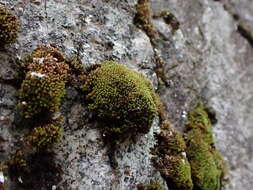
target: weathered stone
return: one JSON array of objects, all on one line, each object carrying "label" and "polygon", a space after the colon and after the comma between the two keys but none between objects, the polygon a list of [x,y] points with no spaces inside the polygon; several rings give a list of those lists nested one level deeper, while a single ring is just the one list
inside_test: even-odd
[{"label": "weathered stone", "polygon": [[[224,185],[224,189],[235,190],[240,189],[251,190],[253,186],[253,154],[252,100],[253,88],[252,84],[253,76],[253,49],[250,40],[237,31],[240,21],[247,25],[252,33],[253,29],[253,4],[251,0],[235,1],[189,0],[151,0],[151,7],[154,14],[167,10],[174,14],[180,24],[179,30],[174,31],[172,27],[161,18],[153,18],[152,22],[159,34],[154,48],[147,35],[132,23],[136,12],[135,7],[138,0],[116,1],[100,0],[0,0],[0,5],[6,6],[17,16],[21,23],[20,32],[17,41],[6,46],[0,53],[1,66],[0,71],[0,135],[5,141],[0,146],[4,153],[0,155],[2,160],[8,157],[22,133],[14,128],[17,119],[16,98],[17,90],[11,86],[16,75],[15,58],[23,58],[39,45],[46,45],[50,44],[59,48],[69,59],[77,56],[85,67],[106,60],[118,61],[147,76],[153,83],[166,107],[173,125],[179,130],[184,130],[184,124],[187,113],[197,99],[202,98],[215,109],[218,122],[214,128],[216,144],[217,148],[225,158],[229,167],[229,185]],[[57,154],[57,162],[61,163],[63,171],[63,181],[51,188],[90,190],[114,189],[123,190],[135,189],[137,184],[148,184],[155,180],[165,184],[158,171],[155,170],[150,161],[151,154],[150,150],[155,144],[153,133],[159,122],[155,120],[153,126],[148,134],[136,138],[134,143],[130,140],[118,145],[115,156],[118,166],[116,171],[111,164],[110,147],[105,144],[102,136],[87,111],[84,98],[79,95],[77,91],[69,86],[61,108],[61,113],[65,118],[63,140],[55,150]],[[165,63],[162,68],[164,74],[163,81],[156,71],[155,55],[160,56]],[[9,180],[8,189],[20,190]]]}]

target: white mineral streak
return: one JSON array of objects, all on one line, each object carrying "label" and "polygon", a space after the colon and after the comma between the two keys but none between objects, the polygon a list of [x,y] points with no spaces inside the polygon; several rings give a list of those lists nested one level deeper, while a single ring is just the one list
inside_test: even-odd
[{"label": "white mineral streak", "polygon": [[5,180],[4,181],[4,176],[2,170],[0,173],[0,183],[2,183],[3,184]]},{"label": "white mineral streak", "polygon": [[42,78],[46,76],[47,75],[35,72],[31,72],[31,76],[36,76],[34,77]]}]

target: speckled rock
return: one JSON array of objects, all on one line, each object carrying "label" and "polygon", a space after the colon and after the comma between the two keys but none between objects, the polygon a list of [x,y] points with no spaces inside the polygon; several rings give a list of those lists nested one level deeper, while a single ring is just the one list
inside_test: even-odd
[{"label": "speckled rock", "polygon": [[[16,42],[0,48],[0,142],[1,160],[8,157],[23,134],[17,127],[15,123],[18,118],[16,109],[18,84],[14,83],[16,79],[16,61],[23,58],[39,45],[51,45],[59,48],[68,58],[79,57],[83,65],[87,66],[107,60],[118,61],[137,71],[141,72],[151,80],[165,105],[173,125],[179,130],[184,130],[184,124],[187,113],[197,99],[202,98],[214,108],[218,122],[214,128],[217,149],[221,152],[229,166],[228,183],[223,185],[225,190],[252,190],[253,186],[253,125],[252,109],[253,105],[253,87],[251,83],[253,79],[253,50],[251,42],[238,31],[238,24],[243,21],[253,30],[253,4],[251,0],[235,1],[193,0],[150,0],[152,10],[154,14],[167,10],[173,13],[180,23],[180,29],[176,31],[161,18],[153,18],[152,22],[158,33],[158,38],[155,46],[151,44],[149,37],[133,24],[137,0],[117,0],[111,1],[103,0],[0,0],[0,5],[6,6],[18,17],[21,23],[21,31]],[[149,133],[133,139],[129,139],[116,147],[114,159],[117,163],[117,168],[112,167],[111,147],[103,141],[103,136],[97,128],[95,122],[90,120],[91,115],[87,110],[83,99],[74,88],[68,87],[61,109],[61,114],[65,117],[63,139],[61,143],[56,147],[56,161],[62,165],[63,174],[61,182],[52,187],[67,190],[135,190],[137,184],[147,184],[153,181],[158,181],[165,186],[165,182],[150,161],[151,156],[150,149],[155,145],[154,132],[159,130],[157,117]],[[156,55],[160,56],[165,63],[162,68],[164,75],[163,82],[156,70]],[[22,188],[14,186],[9,179],[7,189],[14,190],[21,190]]]}]

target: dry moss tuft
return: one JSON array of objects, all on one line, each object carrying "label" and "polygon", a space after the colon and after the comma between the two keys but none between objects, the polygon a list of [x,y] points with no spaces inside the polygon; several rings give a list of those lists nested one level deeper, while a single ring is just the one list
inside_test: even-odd
[{"label": "dry moss tuft", "polygon": [[2,45],[10,43],[14,41],[17,37],[19,30],[19,23],[16,17],[5,8],[1,7],[0,8],[0,45]]}]

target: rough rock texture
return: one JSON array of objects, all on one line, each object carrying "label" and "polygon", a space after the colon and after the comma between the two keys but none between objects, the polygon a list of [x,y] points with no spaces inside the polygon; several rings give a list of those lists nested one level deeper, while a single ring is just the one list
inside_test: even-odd
[{"label": "rough rock texture", "polygon": [[[170,26],[160,17],[152,20],[155,27],[159,32],[159,40],[155,49],[151,44],[147,35],[133,24],[137,0],[116,0],[112,1],[92,0],[0,0],[0,5],[4,5],[13,11],[21,22],[21,32],[16,42],[1,49],[0,56],[0,138],[1,159],[5,158],[13,149],[18,138],[22,137],[15,125],[16,101],[17,89],[14,84],[15,71],[15,58],[19,59],[30,53],[37,45],[50,44],[56,46],[65,53],[68,58],[78,56],[85,66],[107,60],[113,60],[118,61],[146,75],[153,83],[166,106],[173,124],[179,130],[183,130],[187,111],[192,108],[192,103],[201,97],[205,99],[215,110],[218,121],[214,129],[217,147],[221,152],[229,164],[229,183],[223,187],[229,190],[251,190],[253,186],[253,110],[253,87],[251,83],[253,79],[253,48],[249,40],[238,31],[238,22],[243,22],[253,30],[253,4],[251,0],[235,1],[193,0],[151,0],[151,6],[154,14],[158,13],[163,10],[168,10],[174,14],[180,23],[180,30],[173,32]],[[103,143],[102,136],[93,123],[89,123],[90,116],[77,93],[74,89],[68,88],[61,110],[62,114],[66,117],[64,125],[64,136],[62,142],[56,149],[58,162],[63,165],[63,181],[58,185],[64,189],[97,190],[107,189],[128,190],[136,189],[136,185],[140,183],[146,184],[152,181],[159,181],[165,183],[150,162],[150,148],[155,144],[153,134],[154,130],[158,130],[158,119],[156,119],[150,132],[146,135],[131,139],[118,147],[115,156],[118,166],[116,170],[112,168],[109,147]],[[163,67],[166,79],[165,84],[158,85],[158,78],[155,72],[156,65],[154,55],[155,50],[161,56],[165,63]],[[234,14],[239,15],[239,20],[235,18]],[[9,187],[7,189],[19,189]]]}]

